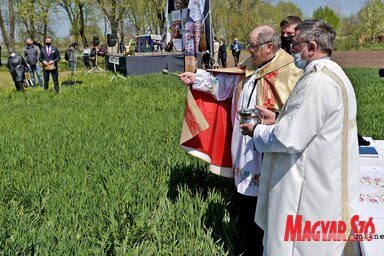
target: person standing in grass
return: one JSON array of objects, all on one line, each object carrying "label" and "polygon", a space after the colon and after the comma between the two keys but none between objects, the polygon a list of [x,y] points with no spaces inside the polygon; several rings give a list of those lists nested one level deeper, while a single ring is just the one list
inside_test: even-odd
[{"label": "person standing in grass", "polygon": [[36,87],[35,73],[36,73],[39,83],[40,87],[43,87],[43,81],[41,75],[40,67],[38,63],[39,57],[38,47],[34,44],[31,38],[27,38],[26,41],[26,46],[24,49],[24,54],[26,61],[28,65],[28,69],[32,80],[33,86]]},{"label": "person standing in grass", "polygon": [[234,57],[235,67],[237,67],[239,61],[241,50],[241,45],[239,41],[238,42],[238,38],[234,38],[234,40],[232,44],[231,42],[230,49],[232,51],[233,59]]},{"label": "person standing in grass", "polygon": [[92,43],[92,47],[90,51],[90,59],[92,63],[92,66],[93,68],[96,67],[97,63],[96,62],[97,55],[96,57],[97,53],[97,50],[95,45],[93,44]]},{"label": "person standing in grass", "polygon": [[216,37],[214,37],[214,44],[213,42],[214,47],[212,48],[214,48],[213,59],[214,59],[213,68],[219,68],[219,51],[220,43],[218,42]]},{"label": "person standing in grass", "polygon": [[225,68],[227,67],[226,61],[227,57],[227,52],[226,52],[227,50],[225,42],[222,40],[220,40],[219,53],[219,57],[221,64],[222,67]]},{"label": "person standing in grass", "polygon": [[[355,93],[352,84],[340,66],[331,60],[336,34],[334,29],[322,21],[316,20],[307,20],[296,26],[292,46],[296,66],[305,72],[298,82],[277,118],[274,113],[266,109],[260,108],[263,112],[262,124],[254,125],[242,124],[243,128],[258,152],[264,152],[264,156],[259,191],[259,200],[256,212],[256,222],[264,231],[264,255],[282,255],[286,256],[303,255],[331,256],[354,255],[352,242],[341,239],[323,240],[316,241],[315,234],[311,234],[293,231],[293,223],[328,221],[351,223],[351,217],[355,215],[359,198],[359,161],[356,117],[357,109]],[[349,239],[351,232],[348,224],[343,228],[339,225],[335,235]],[[302,237],[309,237],[313,238],[300,241]],[[321,234],[332,235],[332,231]]]},{"label": "person standing in grass", "polygon": [[24,89],[25,73],[27,69],[27,64],[24,58],[16,53],[13,49],[11,49],[7,64],[8,68],[14,82],[17,91],[23,91]]},{"label": "person standing in grass", "polygon": [[85,65],[87,69],[90,69],[90,62],[89,64],[90,57],[91,49],[90,49],[88,44],[86,44],[83,50],[83,60]]},{"label": "person standing in grass", "polygon": [[[293,57],[280,48],[279,37],[275,29],[270,26],[266,25],[254,28],[249,35],[248,48],[251,56],[239,65],[243,69],[237,68],[217,69],[212,73],[199,69],[195,73],[187,72],[180,74],[180,80],[189,87],[194,101],[187,101],[187,106],[182,137],[182,147],[191,154],[210,163],[210,170],[219,175],[227,177],[234,177],[236,188],[234,203],[238,209],[239,215],[236,232],[238,236],[235,252],[236,255],[262,256],[263,251],[262,240],[264,231],[254,223],[255,210],[258,199],[262,154],[254,149],[252,137],[243,135],[240,126],[240,118],[237,112],[242,109],[252,109],[256,105],[263,106],[276,112],[280,111],[302,72],[296,68],[293,62]],[[205,130],[199,131],[200,127],[204,127],[204,120],[208,125]],[[223,167],[219,160],[227,161]],[[194,103],[199,107],[199,111],[195,110]],[[198,116],[201,111],[203,118]],[[219,154],[223,159],[217,159]],[[184,136],[191,139],[185,140]],[[193,134],[192,138],[187,134]]]},{"label": "person standing in grass", "polygon": [[39,61],[43,63],[44,71],[44,90],[48,90],[49,78],[50,73],[52,77],[54,82],[54,85],[56,93],[59,93],[58,71],[58,62],[61,60],[59,52],[57,48],[52,46],[52,38],[48,36],[45,40],[45,47],[41,48]]}]

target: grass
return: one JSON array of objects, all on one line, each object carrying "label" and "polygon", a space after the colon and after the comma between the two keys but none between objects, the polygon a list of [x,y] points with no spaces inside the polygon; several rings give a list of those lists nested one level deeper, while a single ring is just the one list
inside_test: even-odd
[{"label": "grass", "polygon": [[383,128],[384,122],[384,109],[382,105],[384,101],[384,78],[379,77],[377,68],[347,68],[346,72],[351,81],[354,86],[357,100],[358,114],[357,118],[359,133],[365,136],[369,136],[375,139],[384,139],[384,132]]},{"label": "grass", "polygon": [[[125,80],[115,80],[109,85],[110,72],[85,75],[80,70],[78,79],[84,81],[83,85],[62,87],[59,95],[55,94],[51,83],[49,92],[28,87],[24,93],[15,92],[11,83],[0,88],[0,199],[0,255],[197,255],[224,255],[232,253],[234,239],[233,226],[236,218],[230,202],[234,186],[232,180],[221,178],[207,172],[204,164],[185,154],[178,146],[185,102],[185,87],[174,78],[162,75],[132,76]],[[364,135],[382,139],[383,109],[379,107],[383,99],[382,81],[375,69],[355,68],[346,70],[355,86],[359,107],[359,131]],[[0,74],[1,79],[8,74],[3,70]],[[63,72],[62,79],[70,76]]]},{"label": "grass", "polygon": [[[232,244],[223,242],[223,229],[229,222],[229,213],[225,210],[228,200],[221,190],[230,191],[232,181],[218,179],[206,171],[203,164],[185,154],[178,146],[184,102],[185,88],[175,80],[157,74],[144,77],[131,77],[125,81],[118,80],[107,85],[110,74],[96,74],[81,77],[85,86],[74,86],[61,89],[60,95],[55,95],[52,88],[47,93],[29,88],[22,94],[9,89],[1,94],[0,119],[0,155],[1,198],[0,223],[3,228],[0,232],[0,252],[4,255],[17,254],[70,255],[180,255],[224,255]],[[214,184],[229,186],[228,190]]]}]

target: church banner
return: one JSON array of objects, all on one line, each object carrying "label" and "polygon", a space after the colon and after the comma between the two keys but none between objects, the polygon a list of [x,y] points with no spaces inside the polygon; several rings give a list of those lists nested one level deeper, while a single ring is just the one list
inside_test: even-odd
[{"label": "church banner", "polygon": [[[188,1],[178,0],[167,0],[166,10],[167,24],[167,42],[172,40],[176,46],[177,45],[176,50],[180,50],[180,43],[182,43],[182,49],[185,53],[185,71],[189,71],[194,72],[198,65],[198,53],[208,50],[212,53],[212,40],[211,21],[210,0],[192,0]],[[182,36],[180,37],[178,33],[180,28],[182,29]]]}]

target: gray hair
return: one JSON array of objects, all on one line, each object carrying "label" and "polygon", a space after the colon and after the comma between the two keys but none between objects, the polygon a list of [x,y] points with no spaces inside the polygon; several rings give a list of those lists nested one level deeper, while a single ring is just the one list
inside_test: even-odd
[{"label": "gray hair", "polygon": [[319,50],[326,53],[330,56],[334,48],[336,33],[334,29],[330,26],[321,20],[306,20],[296,26],[295,31],[301,31],[299,36],[301,40],[306,41],[316,41]]},{"label": "gray hair", "polygon": [[257,37],[257,44],[260,45],[266,44],[268,43],[272,43],[272,44],[277,51],[280,47],[280,40],[279,36],[274,28],[270,26],[267,27],[261,31],[260,32]]}]

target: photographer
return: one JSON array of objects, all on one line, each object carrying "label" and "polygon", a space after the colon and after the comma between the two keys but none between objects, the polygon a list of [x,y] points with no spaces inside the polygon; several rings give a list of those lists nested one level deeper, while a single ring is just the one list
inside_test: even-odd
[{"label": "photographer", "polygon": [[90,59],[92,63],[92,66],[95,67],[96,67],[96,62],[97,50],[95,45],[93,44],[92,43],[92,47],[90,51]]},{"label": "photographer", "polygon": [[75,48],[77,45],[77,43],[74,43],[70,44],[68,49],[66,51],[65,56],[65,60],[69,62],[70,72],[71,70],[71,75],[75,74],[74,73],[75,63]]}]

